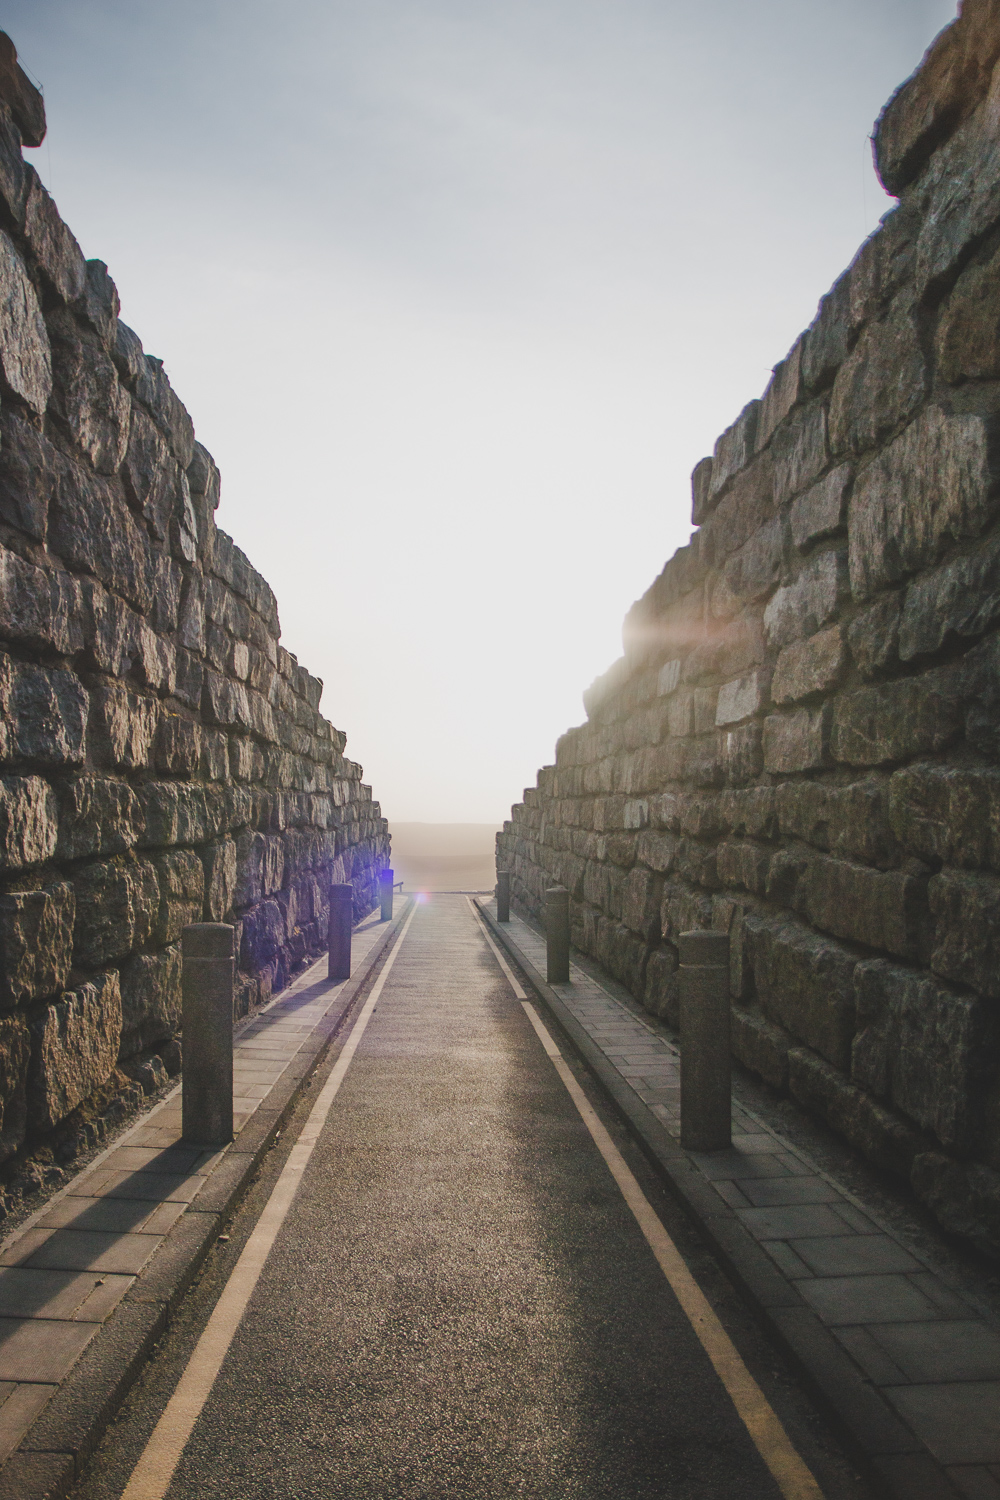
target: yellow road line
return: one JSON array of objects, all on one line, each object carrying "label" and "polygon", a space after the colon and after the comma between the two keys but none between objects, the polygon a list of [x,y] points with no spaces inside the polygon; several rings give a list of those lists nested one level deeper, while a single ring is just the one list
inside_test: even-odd
[{"label": "yellow road line", "polygon": [[170,1399],[132,1473],[121,1500],[163,1500],[186,1445],[213,1386],[277,1236],[292,1203],[336,1095],[353,1058],[416,911],[413,906],[331,1072],[281,1172],[265,1208],[251,1234]]},{"label": "yellow road line", "polygon": [[755,1381],[646,1196],[562,1056],[559,1049],[501,953],[478,912],[473,908],[479,926],[553,1065],[609,1169],[679,1303],[699,1339],[748,1432],[786,1500],[823,1500],[821,1488],[793,1445],[774,1410]]}]

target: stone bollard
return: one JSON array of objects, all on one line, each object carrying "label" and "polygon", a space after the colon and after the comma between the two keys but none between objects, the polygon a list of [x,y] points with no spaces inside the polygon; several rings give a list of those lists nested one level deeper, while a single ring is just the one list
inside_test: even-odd
[{"label": "stone bollard", "polygon": [[496,889],[496,915],[498,923],[509,923],[510,899],[510,874],[506,871],[498,871]]},{"label": "stone bollard", "polygon": [[707,1152],[731,1146],[731,1084],[729,939],[726,933],[704,930],[680,934],[678,947],[680,956],[679,979],[681,1066],[681,1145],[688,1149]]},{"label": "stone bollard", "polygon": [[381,921],[391,921],[393,914],[393,870],[389,868],[382,871],[380,875]]},{"label": "stone bollard", "polygon": [[233,1140],[233,1023],[235,966],[233,926],[227,924],[201,923],[185,926],[182,935],[182,1023],[183,1027],[182,1138],[192,1143],[220,1146]]},{"label": "stone bollard", "polygon": [[351,977],[351,946],[353,915],[353,885],[333,883],[329,888],[328,965],[328,979],[333,982],[341,982]]},{"label": "stone bollard", "polygon": [[547,962],[547,982],[552,983],[569,983],[569,954],[570,932],[569,909],[569,891],[560,885],[546,890],[545,895]]}]

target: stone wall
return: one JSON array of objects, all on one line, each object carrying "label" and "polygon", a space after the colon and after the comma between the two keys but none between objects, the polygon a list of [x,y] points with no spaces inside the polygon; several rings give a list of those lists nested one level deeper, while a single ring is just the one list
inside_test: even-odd
[{"label": "stone wall", "polygon": [[1000,3],[972,0],[881,114],[874,143],[883,183],[900,200],[821,303],[815,320],[693,475],[693,534],[625,619],[623,658],[585,694],[588,722],[568,732],[498,839],[498,865],[511,870],[515,903],[538,916],[545,887],[559,881],[572,891],[573,938],[653,1012],[676,1021],[677,933],[705,925],[731,932],[734,1052],[746,1066],[823,1117],[875,1163],[906,1179],[947,1228],[1000,1252],[1000,195]]},{"label": "stone wall", "polygon": [[64,1143],[90,1100],[106,1101],[129,1075],[155,1081],[179,1066],[180,933],[191,921],[230,921],[238,929],[238,1013],[258,1007],[324,945],[329,881],[352,880],[357,918],[375,903],[378,868],[388,860],[388,833],[359,766],[344,758],[345,736],[318,713],[322,687],[281,644],[273,592],[214,519],[220,476],[158,361],[120,319],[117,293],[103,262],[86,260],[21,148],[45,134],[41,104],[0,33],[0,1160],[11,1174],[28,1149],[61,1129]]}]

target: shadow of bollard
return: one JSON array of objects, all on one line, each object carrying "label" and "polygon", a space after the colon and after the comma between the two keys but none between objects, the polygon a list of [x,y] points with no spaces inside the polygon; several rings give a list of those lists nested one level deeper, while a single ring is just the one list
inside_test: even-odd
[{"label": "shadow of bollard", "polygon": [[351,944],[353,917],[353,885],[349,884],[331,884],[329,894],[328,959],[328,979],[333,982],[340,982],[351,978]]},{"label": "shadow of bollard", "polygon": [[510,899],[510,874],[506,871],[498,871],[496,887],[496,913],[497,921],[503,923],[509,922]]},{"label": "shadow of bollard", "polygon": [[234,928],[227,924],[202,923],[185,926],[182,935],[182,1016],[184,1047],[184,1061],[182,1079],[182,1136],[185,1141],[207,1145],[224,1145],[233,1140],[233,1011],[235,971]]},{"label": "shadow of bollard", "polygon": [[726,933],[704,930],[680,934],[678,945],[680,958],[679,977],[681,1070],[681,1145],[687,1149],[706,1152],[731,1146],[731,1083],[729,965],[729,939]]},{"label": "shadow of bollard", "polygon": [[570,933],[569,910],[569,891],[565,887],[557,886],[546,890],[545,896],[547,972],[547,982],[552,983],[568,983],[570,963],[569,958]]},{"label": "shadow of bollard", "polygon": [[393,911],[393,896],[394,890],[393,877],[394,871],[390,868],[383,870],[380,875],[381,921],[392,921]]}]

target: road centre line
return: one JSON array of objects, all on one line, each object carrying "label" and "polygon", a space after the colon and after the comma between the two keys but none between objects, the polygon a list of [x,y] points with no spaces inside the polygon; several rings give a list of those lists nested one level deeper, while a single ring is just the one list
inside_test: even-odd
[{"label": "road centre line", "polygon": [[177,1385],[124,1489],[121,1500],[163,1500],[191,1433],[205,1405],[275,1241],[290,1208],[336,1096],[371,1017],[418,907],[414,904],[332,1070],[317,1099],[285,1163],[263,1211],[248,1240],[191,1355]]},{"label": "road centre line", "polygon": [[823,1500],[822,1490],[790,1440],[773,1408],[752,1376],[643,1191],[562,1056],[557,1045],[507,963],[472,902],[468,900],[475,919],[546,1052],[625,1199],[681,1307],[703,1347],[757,1449],[786,1500]]}]

